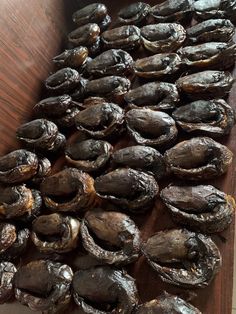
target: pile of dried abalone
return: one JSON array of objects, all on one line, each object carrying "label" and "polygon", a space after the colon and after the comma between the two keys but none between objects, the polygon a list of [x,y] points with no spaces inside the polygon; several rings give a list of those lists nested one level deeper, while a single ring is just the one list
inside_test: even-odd
[{"label": "pile of dried abalone", "polygon": [[[233,67],[236,56],[236,44],[232,41],[236,11],[236,1],[168,0],[153,7],[143,2],[134,3],[120,10],[113,24],[104,4],[93,3],[75,12],[72,18],[78,27],[68,35],[68,49],[52,59],[58,70],[47,78],[45,84],[48,96],[33,107],[36,119],[17,128],[17,137],[24,147],[0,158],[0,244],[1,248],[0,279],[0,302],[4,303],[13,297],[33,310],[38,310],[44,313],[58,313],[65,310],[74,299],[78,313],[168,313],[200,313],[200,311],[179,297],[165,293],[141,305],[135,281],[124,269],[125,265],[135,262],[142,255],[163,281],[184,288],[204,288],[211,282],[221,266],[221,254],[209,234],[221,232],[228,227],[234,214],[235,204],[233,197],[202,181],[217,177],[225,173],[232,161],[232,152],[225,146],[214,140],[230,133],[235,121],[233,110],[226,100],[234,80],[230,73],[224,71]],[[162,200],[176,225],[174,229],[159,231],[144,241],[134,216],[141,215]],[[158,200],[160,179],[173,177],[182,178],[182,183],[165,185]],[[39,255],[22,263],[22,257],[28,246],[30,240]],[[51,171],[51,163],[61,152],[64,156],[65,168]],[[126,132],[130,138],[117,147],[117,143]],[[76,137],[69,141],[67,136],[77,129]],[[194,16],[196,22],[187,27]],[[185,132],[198,136],[189,138]]]}]

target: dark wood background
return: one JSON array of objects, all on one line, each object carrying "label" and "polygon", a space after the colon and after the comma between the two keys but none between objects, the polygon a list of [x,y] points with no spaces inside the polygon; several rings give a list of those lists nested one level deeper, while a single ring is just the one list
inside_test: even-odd
[{"label": "dark wood background", "polygon": [[[64,44],[65,35],[72,26],[70,18],[73,11],[77,8],[93,1],[47,0],[0,0],[0,151],[1,155],[19,146],[15,139],[15,131],[18,125],[30,119],[33,105],[40,99],[42,92],[42,82],[52,70],[51,58],[59,52]],[[217,236],[214,237],[219,247],[223,257],[223,264],[220,272],[214,281],[207,289],[195,290],[197,297],[191,302],[206,314],[231,314],[232,302],[233,272],[234,237],[234,222],[229,229],[221,234],[226,241]],[[147,301],[160,294],[163,289],[186,297],[186,292],[162,283],[141,257],[138,262],[130,268],[130,273],[136,277],[141,301]],[[147,215],[137,218],[137,222],[141,228],[144,240],[156,231],[174,226],[161,202],[157,199],[156,206]],[[235,194],[236,189],[235,166],[235,159],[227,174],[211,183],[229,194]],[[18,304],[14,303],[0,306],[0,314],[15,314],[32,313],[29,309]],[[220,141],[226,145],[236,154],[236,127],[230,136]],[[101,1],[108,5],[110,13],[114,14],[119,7],[133,1],[108,1]],[[235,108],[236,96],[236,85],[234,85],[229,98],[229,103]],[[152,4],[157,1],[148,1]]]}]

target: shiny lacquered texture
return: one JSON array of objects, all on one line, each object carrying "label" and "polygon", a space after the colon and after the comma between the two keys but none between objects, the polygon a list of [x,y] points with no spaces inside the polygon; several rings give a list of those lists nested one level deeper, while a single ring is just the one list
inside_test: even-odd
[{"label": "shiny lacquered texture", "polygon": [[84,171],[88,172],[92,172],[97,171],[105,167],[109,160],[113,149],[112,145],[106,141],[89,139],[91,140],[80,141],[73,143],[66,148],[65,154],[67,162],[77,168]]},{"label": "shiny lacquered texture", "polygon": [[148,109],[133,109],[128,111],[126,115],[126,119],[127,129],[129,134],[138,144],[145,145],[149,145],[157,148],[161,148],[166,147],[172,144],[176,140],[178,132],[175,123],[174,119],[166,113],[159,111],[155,111]]},{"label": "shiny lacquered texture", "polygon": [[191,232],[185,229],[171,229],[173,230],[161,231],[149,238],[143,246],[143,252],[152,268],[155,270],[163,281],[174,285],[186,288],[203,288],[209,285],[219,270],[221,263],[221,255],[215,243],[211,239],[211,238],[199,233]]},{"label": "shiny lacquered texture", "polygon": [[79,170],[75,168],[67,168],[47,178],[41,183],[40,187],[41,191],[44,201],[45,205],[50,209],[54,211],[58,211],[67,212],[73,211],[80,212],[85,210],[94,204],[96,197],[94,187],[94,182],[93,178],[86,173]]},{"label": "shiny lacquered texture", "polygon": [[179,94],[177,89],[175,85],[171,83],[163,82],[151,82],[138,87],[131,90],[126,94],[124,98],[127,103],[132,107],[143,107],[148,108],[154,110],[164,110],[175,109],[176,106],[178,106],[179,98]]},{"label": "shiny lacquered texture", "polygon": [[109,313],[114,313],[131,314],[138,302],[138,294],[135,282],[135,280],[124,271],[110,268],[110,267],[105,266],[103,267],[98,267],[85,270],[80,270],[75,273],[73,280],[73,292],[74,298],[79,310],[83,313],[94,313],[98,314]]},{"label": "shiny lacquered texture", "polygon": [[46,119],[36,119],[22,125],[17,129],[16,134],[17,138],[28,148],[44,151],[55,152],[61,149],[65,146],[66,139],[64,135],[60,133],[56,124]]},{"label": "shiny lacquered texture", "polygon": [[25,252],[27,247],[30,233],[29,229],[25,228],[20,229],[15,225],[11,223],[1,222],[0,225],[0,249],[1,247],[0,256],[0,260],[3,261],[12,261],[17,259],[22,256]]},{"label": "shiny lacquered texture", "polygon": [[73,13],[72,19],[74,23],[75,23],[79,26],[89,23],[100,23],[106,17],[107,13],[107,8],[104,4],[100,3],[93,3],[89,5],[88,5],[77,11]]},{"label": "shiny lacquered texture", "polygon": [[21,303],[28,306],[32,311],[41,311],[46,314],[53,313],[57,313],[65,308],[69,303],[71,298],[70,287],[72,281],[73,273],[69,266],[47,260],[36,260],[20,267],[16,273],[14,282],[15,284],[15,298]]},{"label": "shiny lacquered texture", "polygon": [[184,141],[179,143],[172,148],[167,151],[164,156],[169,171],[182,179],[184,178],[194,180],[206,180],[217,177],[223,174],[227,171],[229,167],[232,162],[233,154],[227,147],[219,143],[208,137],[196,137],[189,140]]},{"label": "shiny lacquered texture", "polygon": [[173,53],[164,53],[162,54],[158,54],[148,57],[141,59],[137,59],[134,64],[134,70],[136,75],[142,78],[152,79],[159,78],[163,77],[163,76],[172,74],[179,70],[179,69],[181,65],[181,60],[179,56],[177,54]]},{"label": "shiny lacquered texture", "polygon": [[235,30],[234,25],[229,21],[231,20],[223,19],[212,19],[200,23],[193,26],[187,29],[187,39],[189,43],[194,44],[214,41],[215,42],[227,42],[231,40],[235,32]]},{"label": "shiny lacquered texture", "polygon": [[80,227],[80,222],[76,219],[72,217],[68,216],[63,216],[60,214],[55,213],[50,215],[43,215],[35,219],[32,224],[32,229],[31,238],[34,244],[39,251],[46,253],[63,253],[68,252],[76,248],[78,243],[78,238]]},{"label": "shiny lacquered texture", "polygon": [[236,57],[236,44],[232,43],[214,42],[206,43],[194,46],[189,46],[181,48],[177,51],[181,58],[183,64],[189,67],[196,69],[211,69],[222,70],[227,69],[234,65]]},{"label": "shiny lacquered texture", "polygon": [[146,172],[154,176],[158,180],[164,176],[166,172],[166,169],[163,157],[157,150],[151,147],[146,146],[136,145],[137,146],[132,146],[117,150],[113,155],[112,161],[116,167],[125,166]]},{"label": "shiny lacquered texture", "polygon": [[142,2],[135,2],[121,9],[118,13],[117,24],[124,25],[129,25],[129,24],[138,26],[143,25],[146,21],[148,17],[151,8],[149,4]]},{"label": "shiny lacquered texture", "polygon": [[97,77],[101,76],[114,75],[127,75],[131,74],[133,65],[133,59],[128,52],[124,51],[120,49],[111,49],[102,53],[87,64],[86,68],[86,72],[90,75]]},{"label": "shiny lacquered texture", "polygon": [[34,110],[38,116],[46,118],[52,121],[57,125],[63,127],[70,127],[74,125],[74,118],[81,108],[80,104],[72,100],[70,96],[65,94],[65,95],[58,96],[46,98],[42,100],[38,103],[35,105]]},{"label": "shiny lacquered texture", "polygon": [[214,98],[227,96],[233,84],[234,80],[230,72],[207,70],[209,71],[205,71],[188,75],[180,78],[176,81],[176,85],[179,90],[191,99],[210,99]]},{"label": "shiny lacquered texture", "polygon": [[164,291],[162,294],[155,299],[148,302],[139,306],[135,312],[137,314],[171,314],[169,313],[178,314],[201,314],[201,312],[196,308],[192,305],[179,297],[174,295],[172,295]]},{"label": "shiny lacquered texture", "polygon": [[146,173],[128,168],[120,168],[99,177],[95,180],[95,188],[98,195],[102,198],[109,200],[115,204],[126,210],[136,213],[142,212],[146,210],[152,206],[155,197],[157,196],[159,189],[158,185],[153,176],[146,174]]},{"label": "shiny lacquered texture", "polygon": [[8,184],[20,183],[26,181],[31,178],[37,174],[39,164],[37,156],[33,153],[29,151],[23,149],[19,149],[1,157],[0,158],[0,182]]},{"label": "shiny lacquered texture", "polygon": [[103,44],[105,49],[112,49],[110,48],[118,49],[131,50],[135,49],[139,47],[141,43],[140,30],[137,26],[133,25],[127,25],[105,31],[101,36],[101,40]]},{"label": "shiny lacquered texture", "polygon": [[235,114],[233,109],[222,99],[217,99],[213,100],[201,100],[193,102],[178,108],[172,113],[172,117],[176,120],[177,123],[184,131],[189,132],[201,133],[210,137],[218,137],[229,134],[235,123]]},{"label": "shiny lacquered texture", "polygon": [[86,251],[102,263],[119,265],[120,264],[124,265],[125,264],[131,263],[138,259],[140,248],[140,233],[134,222],[126,215],[119,212],[109,211],[104,211],[100,209],[86,212],[86,213],[81,225],[81,234],[83,245]]},{"label": "shiny lacquered texture", "polygon": [[94,44],[96,43],[99,38],[100,33],[100,29],[98,25],[95,23],[88,23],[88,24],[81,26],[73,31],[68,35],[68,40],[72,45],[76,47],[79,46],[84,46],[89,47]]},{"label": "shiny lacquered texture", "polygon": [[161,191],[161,198],[170,211],[172,217],[176,222],[198,231],[205,233],[213,233],[222,231],[228,227],[232,220],[236,205],[233,197],[222,192],[210,185],[184,186],[170,185]]},{"label": "shiny lacquered texture", "polygon": [[10,219],[26,221],[30,220],[39,214],[42,204],[42,200],[39,191],[35,190],[31,190],[24,185],[18,185],[16,186],[6,187],[0,186],[0,217],[3,219]]},{"label": "shiny lacquered texture", "polygon": [[181,47],[186,38],[186,32],[184,28],[180,24],[172,23],[161,23],[155,24],[147,25],[141,28],[141,34],[142,42],[145,48],[153,53],[170,52],[176,51],[180,47]]},{"label": "shiny lacquered texture", "polygon": [[124,118],[124,114],[123,110],[118,105],[111,103],[102,102],[97,104],[93,106],[90,106],[84,110],[79,113],[76,117],[76,125],[77,129],[90,136],[97,139],[101,139],[113,136],[113,135],[118,134],[123,130]]},{"label": "shiny lacquered texture", "polygon": [[65,67],[78,68],[82,65],[83,65],[86,60],[88,56],[88,49],[85,47],[81,46],[73,49],[67,50],[66,50],[60,54],[54,57],[52,60],[55,65],[59,67]]},{"label": "shiny lacquered texture", "polygon": [[13,263],[7,262],[1,262],[0,265],[0,278],[1,282],[0,291],[0,304],[2,304],[8,301],[12,298],[14,294],[13,283],[15,274],[17,270]]},{"label": "shiny lacquered texture", "polygon": [[193,1],[191,0],[181,0],[177,1],[173,0],[167,0],[163,2],[152,7],[150,14],[153,18],[155,22],[173,22],[188,19],[192,16],[193,10]]}]

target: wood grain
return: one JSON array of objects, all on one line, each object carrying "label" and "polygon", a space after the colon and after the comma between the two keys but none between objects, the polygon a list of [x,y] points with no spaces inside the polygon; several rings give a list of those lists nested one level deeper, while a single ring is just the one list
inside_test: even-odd
[{"label": "wood grain", "polygon": [[[71,26],[70,18],[72,11],[94,1],[80,1],[76,2],[59,0],[1,0],[0,5],[0,136],[0,155],[10,151],[18,145],[15,139],[15,130],[18,125],[30,118],[33,105],[40,99],[42,91],[42,82],[52,69],[51,59],[61,48],[64,43],[64,36]],[[220,272],[208,289],[196,290],[197,296],[192,302],[205,314],[230,314],[232,306],[234,235],[234,222],[229,229],[222,233],[222,237],[214,236],[223,257],[223,264]],[[186,291],[162,283],[157,276],[150,268],[142,257],[136,264],[129,268],[130,273],[136,278],[141,300],[146,301],[154,298],[164,289],[170,292],[186,296]],[[135,219],[141,229],[144,240],[156,231],[174,226],[166,210],[159,198],[154,208],[144,216],[140,216]],[[235,159],[226,175],[210,183],[221,189],[226,193],[234,195],[236,191]],[[31,313],[31,311],[18,304],[14,303],[0,306],[0,313],[16,314]],[[234,128],[232,134],[221,142],[225,144],[236,154],[236,129]],[[102,1],[108,5],[109,10],[114,15],[120,7],[131,1],[108,1]],[[236,95],[236,85],[234,85],[229,98],[229,102],[235,109]],[[63,165],[64,160],[59,160],[58,165]],[[148,1],[152,4],[157,1]]]}]

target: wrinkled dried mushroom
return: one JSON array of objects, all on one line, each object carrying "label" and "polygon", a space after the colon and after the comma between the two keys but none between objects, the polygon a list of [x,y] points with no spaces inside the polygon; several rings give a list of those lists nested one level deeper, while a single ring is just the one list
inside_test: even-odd
[{"label": "wrinkled dried mushroom", "polygon": [[213,137],[217,137],[229,134],[235,122],[235,114],[233,109],[222,99],[216,99],[214,100],[201,100],[193,102],[178,108],[172,113],[172,117],[176,120],[177,124],[186,132],[196,132]]},{"label": "wrinkled dried mushroom", "polygon": [[173,230],[161,231],[149,238],[143,246],[143,252],[152,268],[155,270],[163,281],[174,285],[186,288],[203,288],[209,285],[219,270],[221,263],[221,255],[215,243],[211,239],[211,238],[199,233],[191,232],[185,229],[171,229]]},{"label": "wrinkled dried mushroom", "polygon": [[232,220],[236,205],[233,197],[222,192],[210,185],[184,186],[180,186],[170,185],[161,191],[161,198],[170,211],[172,216],[175,221],[188,227],[189,228],[193,228],[204,233],[209,233],[220,232],[228,227]]},{"label": "wrinkled dried mushroom", "polygon": [[116,165],[121,166],[125,166],[142,171],[146,172],[154,176],[158,180],[165,175],[166,169],[164,159],[162,155],[155,149],[151,147],[145,146],[137,145],[135,146],[125,147],[114,152],[112,161]]},{"label": "wrinkled dried mushroom", "polygon": [[109,162],[110,158],[113,148],[111,144],[105,141],[89,139],[89,140],[80,141],[72,144],[68,145],[65,151],[65,156],[68,163],[81,170],[88,172],[92,172],[97,171],[103,168]]},{"label": "wrinkled dried mushroom", "polygon": [[135,213],[139,213],[144,211],[148,209],[153,203],[155,197],[157,196],[159,189],[158,185],[153,176],[146,174],[146,173],[128,168],[120,168],[99,177],[95,179],[95,189],[97,193],[100,197],[111,201],[124,209]]},{"label": "wrinkled dried mushroom", "polygon": [[40,216],[33,221],[32,225],[32,229],[31,238],[34,244],[39,251],[47,253],[63,253],[68,252],[76,248],[78,241],[78,237],[80,226],[80,224],[78,220],[72,217],[67,216],[63,216],[57,213],[54,213],[50,215],[44,215]]},{"label": "wrinkled dried mushroom", "polygon": [[170,172],[181,178],[184,178],[194,180],[206,180],[220,176],[228,170],[228,168],[232,161],[233,153],[225,146],[217,142],[210,138],[206,137],[196,137],[189,140],[183,141],[179,143],[167,151],[164,156],[167,166]]},{"label": "wrinkled dried mushroom", "polygon": [[134,261],[139,257],[140,243],[140,233],[133,220],[132,220],[126,215],[119,212],[98,210],[91,210],[86,213],[81,225],[81,236],[85,250],[99,261],[108,264],[115,264],[115,265],[132,263]]},{"label": "wrinkled dried mushroom", "polygon": [[15,284],[15,298],[21,303],[28,306],[32,311],[41,311],[46,314],[57,313],[61,310],[65,309],[71,299],[70,287],[73,276],[73,272],[69,266],[47,260],[36,260],[20,267],[16,273],[14,282]]},{"label": "wrinkled dried mushroom", "polygon": [[96,200],[96,196],[94,188],[94,182],[93,178],[86,173],[74,168],[67,168],[55,174],[46,178],[40,185],[41,192],[44,200],[45,205],[50,209],[54,211],[60,211],[64,212],[71,211],[80,212],[85,210],[90,207],[94,204]]},{"label": "wrinkled dried mushroom", "polygon": [[155,111],[148,109],[132,109],[126,113],[126,119],[127,129],[129,134],[138,144],[145,145],[149,145],[155,147],[161,148],[169,146],[176,140],[178,131],[177,130],[174,119],[166,113],[159,111]]},{"label": "wrinkled dried mushroom", "polygon": [[98,314],[111,313],[118,313],[131,314],[133,310],[138,303],[138,293],[134,279],[122,270],[113,269],[107,266],[88,269],[89,270],[80,270],[75,273],[73,280],[73,291],[74,299],[78,307],[78,309],[84,313],[94,313]]}]

